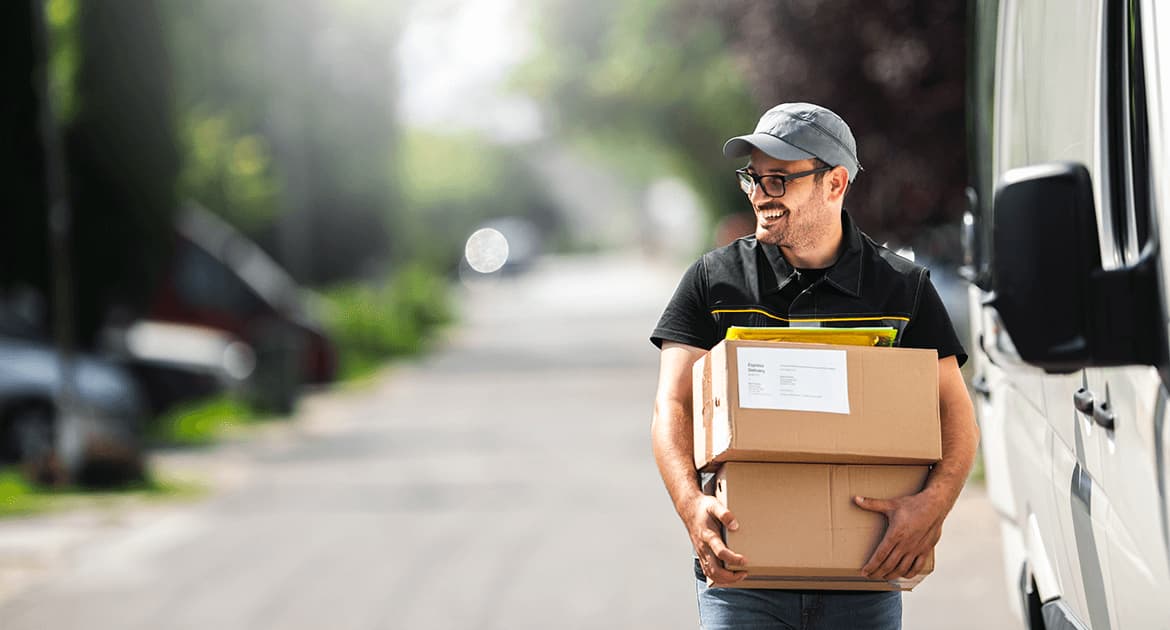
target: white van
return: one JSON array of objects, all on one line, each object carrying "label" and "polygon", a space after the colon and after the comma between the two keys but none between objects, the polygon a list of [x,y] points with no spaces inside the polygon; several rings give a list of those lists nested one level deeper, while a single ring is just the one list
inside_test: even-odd
[{"label": "white van", "polygon": [[1029,628],[1170,628],[1170,512],[1168,506],[1170,431],[1166,426],[1170,357],[1167,297],[1170,293],[1170,103],[1170,2],[1159,0],[977,0],[972,5],[971,125],[972,207],[967,223],[974,382],[989,495],[1001,518],[1006,572],[1020,593],[1011,602]]}]

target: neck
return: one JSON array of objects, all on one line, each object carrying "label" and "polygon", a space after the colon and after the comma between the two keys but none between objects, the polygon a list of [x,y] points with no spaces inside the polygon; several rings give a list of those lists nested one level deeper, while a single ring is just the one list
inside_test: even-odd
[{"label": "neck", "polygon": [[834,221],[822,238],[812,243],[804,244],[803,246],[781,245],[780,249],[787,262],[794,267],[804,269],[815,269],[826,268],[832,265],[838,258],[841,250],[843,239],[843,230],[841,220]]}]

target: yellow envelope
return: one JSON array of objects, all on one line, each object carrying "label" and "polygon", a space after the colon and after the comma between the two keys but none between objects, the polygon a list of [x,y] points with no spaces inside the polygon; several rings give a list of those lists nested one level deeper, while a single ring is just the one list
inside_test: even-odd
[{"label": "yellow envelope", "polygon": [[865,346],[893,346],[897,333],[896,329],[891,327],[857,328],[810,328],[788,327],[749,327],[731,326],[728,330],[725,338],[758,341],[818,343]]}]

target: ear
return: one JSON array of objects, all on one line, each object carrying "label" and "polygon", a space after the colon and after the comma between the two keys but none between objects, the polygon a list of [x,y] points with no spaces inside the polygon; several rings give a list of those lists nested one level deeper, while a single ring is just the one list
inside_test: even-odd
[{"label": "ear", "polygon": [[830,202],[837,202],[842,200],[846,192],[849,185],[849,179],[848,170],[843,166],[838,166],[825,174],[825,188],[826,200]]}]

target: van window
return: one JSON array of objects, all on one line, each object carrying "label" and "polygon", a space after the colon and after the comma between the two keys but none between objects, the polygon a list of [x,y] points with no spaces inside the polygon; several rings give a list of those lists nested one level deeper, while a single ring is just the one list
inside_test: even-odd
[{"label": "van window", "polygon": [[1148,240],[1151,209],[1151,190],[1150,181],[1152,174],[1149,167],[1148,126],[1145,64],[1142,49],[1142,33],[1138,0],[1129,0],[1129,13],[1127,22],[1128,42],[1128,66],[1130,70],[1129,93],[1130,160],[1133,189],[1132,220],[1128,224],[1134,227],[1130,231],[1130,244],[1134,256],[1128,260],[1136,260],[1137,255]]},{"label": "van window", "polygon": [[974,224],[970,253],[973,258],[965,262],[974,267],[977,282],[985,289],[990,289],[988,281],[991,256],[991,232],[995,178],[993,168],[993,142],[995,130],[995,73],[998,45],[997,34],[1000,5],[999,0],[988,0],[974,5],[970,27],[971,46],[968,61],[968,142],[970,178],[973,190],[969,198]]},{"label": "van window", "polygon": [[1148,132],[1145,69],[1142,48],[1142,26],[1138,0],[1128,0],[1109,5],[1108,34],[1108,96],[1109,146],[1108,150],[1110,189],[1108,214],[1113,224],[1114,244],[1123,263],[1135,262],[1149,235],[1150,195],[1151,191],[1148,152]]}]

